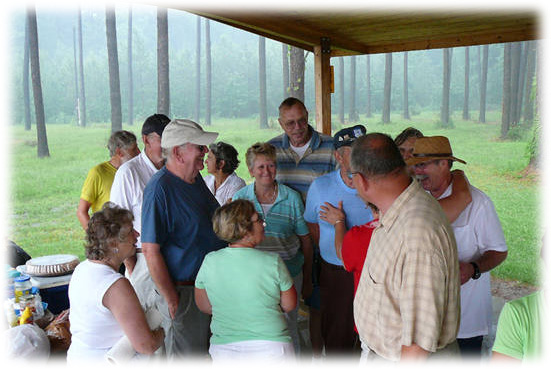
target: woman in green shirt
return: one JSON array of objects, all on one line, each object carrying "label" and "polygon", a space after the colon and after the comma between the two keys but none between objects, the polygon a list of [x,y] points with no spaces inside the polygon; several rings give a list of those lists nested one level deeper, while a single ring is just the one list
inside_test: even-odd
[{"label": "woman in green shirt", "polygon": [[297,294],[288,270],[279,255],[254,249],[264,238],[264,222],[255,209],[253,204],[247,200],[236,200],[217,209],[213,218],[213,228],[218,237],[228,242],[229,247],[207,254],[198,273],[195,284],[195,297],[197,305],[201,311],[212,315],[211,329],[212,333],[209,352],[214,361],[255,358],[268,361],[294,358],[294,350],[283,313],[293,310],[297,303]]}]

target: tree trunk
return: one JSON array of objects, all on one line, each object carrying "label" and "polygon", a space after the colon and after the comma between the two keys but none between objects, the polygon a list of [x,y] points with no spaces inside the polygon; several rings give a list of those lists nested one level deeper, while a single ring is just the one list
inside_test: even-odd
[{"label": "tree trunk", "polygon": [[344,79],[344,58],[340,56],[339,61],[339,81],[340,83],[338,95],[339,97],[339,120],[340,124],[344,125],[345,123],[345,112],[344,114],[345,109],[344,84],[345,86]]},{"label": "tree trunk", "polygon": [[259,93],[259,108],[260,128],[264,129],[268,128],[267,114],[267,110],[266,87],[266,40],[263,36],[259,36]]},{"label": "tree trunk", "polygon": [[212,69],[211,50],[210,27],[210,23],[209,19],[205,19],[205,39],[206,69],[206,108],[205,125],[211,125],[212,101]]},{"label": "tree trunk", "polygon": [[403,118],[407,120],[411,119],[409,112],[409,106],[408,85],[408,51],[404,52],[404,63],[403,67],[404,71],[403,78]]},{"label": "tree trunk", "polygon": [[132,11],[132,6],[130,3],[128,11],[128,36],[127,40],[128,48],[127,54],[128,64],[128,121],[129,125],[133,125],[134,114],[133,107],[133,97],[134,93],[133,86],[133,56],[132,58],[133,43],[132,36],[133,38]]},{"label": "tree trunk", "polygon": [[157,113],[170,116],[170,95],[169,72],[169,55],[168,32],[168,26],[167,9],[158,6],[157,11],[157,61],[158,87],[157,91],[158,97]]},{"label": "tree trunk", "polygon": [[120,83],[118,57],[116,26],[116,19],[115,8],[108,6],[106,9],[106,28],[107,46],[109,70],[110,100],[111,110],[111,129],[113,133],[122,129],[122,115],[121,102]]},{"label": "tree trunk", "polygon": [[534,105],[533,82],[535,73],[536,65],[536,42],[532,41],[528,41],[526,45],[527,62],[526,63],[526,73],[524,89],[525,89],[524,96],[524,110],[523,121],[525,125],[531,126],[534,121]]},{"label": "tree trunk", "polygon": [[470,78],[470,48],[465,46],[465,66],[464,89],[464,93],[463,116],[463,120],[469,120],[469,100]]},{"label": "tree trunk", "polygon": [[370,80],[371,76],[370,65],[370,54],[366,55],[366,73],[367,71],[366,78],[367,102],[366,103],[366,116],[367,118],[372,117],[372,110],[371,89],[371,85]]},{"label": "tree trunk", "polygon": [[486,123],[486,99],[487,85],[488,63],[489,45],[482,46],[483,50],[482,63],[481,67],[480,88],[480,97],[479,118],[479,123]]},{"label": "tree trunk", "polygon": [[504,47],[503,80],[502,107],[501,139],[505,139],[509,130],[510,126],[510,119],[511,89],[511,43],[505,43]]},{"label": "tree trunk", "polygon": [[85,127],[87,125],[86,104],[85,92],[84,73],[83,48],[82,25],[82,18],[81,9],[79,5],[78,10],[78,15],[77,19],[78,25],[79,54],[79,110],[80,122],[82,127]]},{"label": "tree trunk", "polygon": [[441,127],[448,127],[449,125],[450,107],[449,109],[450,98],[451,76],[451,62],[450,49],[446,47],[443,51],[443,85],[442,94],[441,117]]},{"label": "tree trunk", "polygon": [[201,18],[197,15],[196,28],[196,46],[195,65],[196,69],[195,82],[195,111],[194,118],[196,122],[199,122],[200,116],[200,109],[201,75],[201,68],[200,64],[201,56]]},{"label": "tree trunk", "polygon": [[290,96],[294,97],[304,102],[304,73],[305,65],[304,50],[296,47],[291,47],[290,54]]},{"label": "tree trunk", "polygon": [[358,113],[356,109],[356,56],[350,56],[350,64],[351,68],[350,75],[350,97],[349,116],[349,120],[352,124],[352,122],[357,122],[359,119]]},{"label": "tree trunk", "polygon": [[382,118],[382,122],[386,124],[390,122],[391,98],[391,92],[392,70],[392,53],[387,53],[385,56],[385,73],[384,92],[384,96]]},{"label": "tree trunk", "polygon": [[516,96],[517,103],[516,110],[517,114],[515,120],[519,125],[521,120],[523,103],[524,95],[524,89],[526,72],[527,56],[527,42],[521,42],[520,45],[521,50],[518,81],[519,81],[517,92],[517,98]]},{"label": "tree trunk", "polygon": [[289,70],[289,46],[286,44],[282,44],[282,57],[283,79],[283,100],[289,96],[290,81]]},{"label": "tree trunk", "polygon": [[74,102],[76,118],[76,123],[78,127],[80,124],[79,104],[78,99],[79,101],[78,94],[79,96],[78,83],[78,78],[77,55],[77,51],[76,30],[74,26],[73,29],[73,39],[74,73]]},{"label": "tree trunk", "polygon": [[30,65],[29,56],[29,38],[28,23],[28,19],[26,16],[25,21],[25,34],[24,43],[23,78],[22,77],[23,88],[24,120],[25,130],[31,130],[31,113],[30,102],[29,79],[29,69]]},{"label": "tree trunk", "polygon": [[509,107],[510,109],[509,117],[511,127],[512,126],[516,126],[518,122],[517,119],[517,101],[519,85],[520,61],[520,42],[514,42],[511,46],[511,62],[510,83],[511,85]]},{"label": "tree trunk", "polygon": [[37,29],[36,10],[34,6],[29,6],[27,9],[27,20],[29,35],[29,46],[31,70],[31,78],[32,82],[37,133],[37,154],[39,158],[50,156],[48,147],[47,134],[46,130],[43,100],[41,82],[39,58],[39,50]]}]

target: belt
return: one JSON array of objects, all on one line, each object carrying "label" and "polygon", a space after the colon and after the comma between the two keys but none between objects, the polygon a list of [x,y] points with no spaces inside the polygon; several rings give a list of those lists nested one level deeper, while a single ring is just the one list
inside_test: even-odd
[{"label": "belt", "polygon": [[330,263],[329,263],[322,258],[321,257],[322,265],[323,265],[330,269],[335,270],[337,270],[346,271],[344,267],[344,266],[337,265]]},{"label": "belt", "polygon": [[136,248],[136,253],[143,253],[142,248]]},{"label": "belt", "polygon": [[177,286],[191,286],[195,285],[195,281],[176,281],[175,284]]}]

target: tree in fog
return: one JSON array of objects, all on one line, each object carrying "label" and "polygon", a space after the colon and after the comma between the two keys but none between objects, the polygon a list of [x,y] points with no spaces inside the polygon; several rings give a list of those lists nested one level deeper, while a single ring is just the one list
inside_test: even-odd
[{"label": "tree in fog", "polygon": [[122,130],[122,114],[121,103],[120,82],[119,71],[116,26],[116,18],[115,9],[109,6],[106,9],[106,19],[105,17],[106,27],[107,47],[109,71],[110,100],[111,110],[111,128],[112,132]]},{"label": "tree in fog", "polygon": [[519,115],[517,110],[518,104],[517,104],[519,85],[520,65],[521,55],[521,51],[520,42],[515,42],[511,44],[511,63],[510,82],[511,86],[510,91],[510,100],[509,107],[510,111],[509,114],[510,126],[516,126],[518,122]]},{"label": "tree in fog", "polygon": [[129,4],[128,11],[128,24],[127,47],[128,71],[128,121],[129,125],[133,125],[134,113],[134,102],[133,97],[134,93],[133,80],[133,56],[132,58],[133,43],[132,36],[133,36],[132,13],[132,4]]},{"label": "tree in fog", "polygon": [[339,80],[340,84],[338,92],[339,102],[339,111],[338,109],[339,122],[344,125],[345,121],[345,116],[344,112],[345,108],[344,87],[345,83],[344,78],[345,73],[344,72],[344,58],[340,56],[339,61]]},{"label": "tree in fog", "polygon": [[443,73],[442,96],[441,113],[440,119],[442,127],[449,127],[450,123],[449,119],[450,115],[450,98],[451,76],[451,59],[452,55],[451,49],[447,48],[443,48]]},{"label": "tree in fog", "polygon": [[385,74],[384,91],[384,95],[382,117],[382,123],[390,123],[391,97],[391,93],[392,71],[392,53],[387,53],[385,56]]},{"label": "tree in fog", "polygon": [[367,93],[366,104],[366,117],[369,117],[368,118],[372,116],[372,111],[371,90],[371,69],[370,56],[368,53],[366,56],[366,89]]},{"label": "tree in fog", "polygon": [[290,91],[289,95],[298,99],[304,102],[304,87],[305,65],[305,61],[304,50],[298,47],[290,46]]},{"label": "tree in fog", "polygon": [[359,119],[358,113],[356,107],[356,56],[351,56],[350,59],[350,94],[349,117],[349,122],[357,122]]},{"label": "tree in fog", "polygon": [[524,95],[525,88],[524,87],[526,74],[527,56],[527,51],[526,42],[520,42],[520,59],[519,68],[518,85],[516,103],[516,115],[515,120],[519,125],[521,120],[523,103]]},{"label": "tree in fog", "polygon": [[86,106],[85,88],[84,79],[84,71],[83,48],[82,25],[82,14],[81,9],[79,4],[78,8],[77,19],[78,36],[79,56],[79,102],[78,109],[80,121],[80,126],[85,127],[87,123]]},{"label": "tree in fog", "polygon": [[537,43],[534,41],[528,41],[526,45],[527,60],[526,65],[526,72],[524,90],[525,88],[524,97],[524,107],[523,122],[529,126],[531,126],[534,120],[534,99],[533,86],[535,74],[536,66],[536,51]]},{"label": "tree in fog", "polygon": [[205,104],[206,102],[205,123],[207,125],[211,125],[212,99],[212,72],[211,49],[210,26],[210,20],[206,18],[205,23],[205,40],[206,76],[206,93]]},{"label": "tree in fog", "polygon": [[78,65],[77,50],[77,42],[76,29],[77,28],[73,27],[73,49],[74,83],[74,102],[76,118],[76,124],[79,125],[79,119],[80,121],[79,112],[79,104],[78,99],[79,101],[78,78],[78,70],[77,63]]},{"label": "tree in fog", "polygon": [[170,95],[169,72],[169,57],[168,34],[168,26],[167,9],[158,6],[157,11],[157,73],[158,77],[157,90],[157,97],[158,101],[157,110],[158,114],[164,114],[170,117]]},{"label": "tree in fog", "polygon": [[488,61],[489,45],[482,45],[483,54],[481,62],[480,74],[480,94],[479,101],[480,99],[479,116],[479,123],[485,123],[486,121],[485,114],[486,116],[486,105],[487,85],[488,65]]},{"label": "tree in fog", "polygon": [[25,123],[25,130],[31,130],[31,113],[30,102],[29,79],[29,40],[28,21],[28,17],[25,17],[25,32],[24,41],[23,74],[22,82],[23,94],[24,115]]},{"label": "tree in fog", "polygon": [[503,82],[502,105],[501,137],[501,139],[505,139],[509,130],[510,126],[510,119],[511,89],[511,44],[509,43],[504,44]]},{"label": "tree in fog", "polygon": [[38,36],[37,29],[36,10],[34,6],[29,6],[27,9],[27,21],[29,36],[29,47],[31,70],[31,77],[33,90],[37,135],[37,154],[39,158],[50,156],[49,152],[45,122],[44,106],[43,101],[41,79],[40,70]]},{"label": "tree in fog", "polygon": [[197,15],[196,24],[196,44],[195,65],[196,69],[195,82],[195,111],[194,118],[196,122],[199,122],[200,116],[200,107],[201,83],[200,85],[201,67],[200,63],[201,57],[201,18]]},{"label": "tree in fog", "polygon": [[409,106],[408,82],[408,53],[407,51],[403,54],[404,56],[403,63],[403,118],[410,121]]},{"label": "tree in fog", "polygon": [[286,44],[281,43],[282,51],[282,58],[283,80],[283,99],[285,99],[289,94],[290,83],[289,66],[289,46]]},{"label": "tree in fog", "polygon": [[259,61],[259,110],[260,128],[268,128],[267,112],[266,89],[266,40],[263,36],[258,36],[259,44],[258,43]]},{"label": "tree in fog", "polygon": [[464,69],[465,67],[464,86],[464,92],[463,113],[463,117],[464,121],[469,119],[469,89],[470,83],[469,85],[470,75],[470,48],[465,46],[465,64]]}]

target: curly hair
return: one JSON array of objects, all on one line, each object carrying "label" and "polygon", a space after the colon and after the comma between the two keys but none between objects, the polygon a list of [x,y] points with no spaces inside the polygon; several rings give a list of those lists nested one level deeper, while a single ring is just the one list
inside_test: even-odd
[{"label": "curly hair", "polygon": [[227,242],[232,243],[244,238],[253,228],[252,216],[256,213],[255,207],[251,201],[242,199],[238,199],[231,202],[216,209],[212,219],[214,233],[221,239]]},{"label": "curly hair", "polygon": [[119,242],[123,241],[128,234],[133,228],[133,215],[129,210],[121,208],[110,202],[106,202],[103,206],[101,210],[93,214],[88,224],[85,249],[86,257],[90,260],[103,260],[107,258],[111,252],[111,249],[117,246]]},{"label": "curly hair", "polygon": [[222,173],[230,174],[234,172],[237,168],[240,162],[238,159],[238,153],[236,149],[231,145],[221,141],[216,143],[209,144],[209,150],[212,152],[216,159],[217,166],[221,160],[224,160],[224,165],[222,169]]},{"label": "curly hair", "polygon": [[263,155],[276,163],[276,149],[273,145],[269,143],[265,143],[257,142],[248,149],[246,153],[246,163],[249,170],[253,169],[255,158],[259,155]]}]

